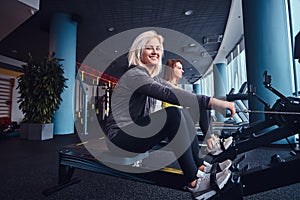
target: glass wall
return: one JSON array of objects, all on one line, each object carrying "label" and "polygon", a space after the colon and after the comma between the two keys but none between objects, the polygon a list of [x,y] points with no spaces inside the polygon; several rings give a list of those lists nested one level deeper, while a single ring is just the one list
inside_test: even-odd
[{"label": "glass wall", "polygon": [[227,88],[232,89],[230,88],[234,88],[236,93],[238,91],[244,82],[247,81],[246,66],[245,54],[245,50],[244,49],[241,53],[234,58],[232,59],[230,63],[227,64]]},{"label": "glass wall", "polygon": [[[238,91],[244,82],[247,81],[246,64],[245,51],[243,47],[243,39],[242,42],[236,46],[236,47],[229,55],[227,59],[227,84],[226,86],[228,90],[228,94],[232,87],[233,88],[235,89],[235,92],[239,92]],[[213,71],[210,71],[210,72],[206,74],[204,78],[200,80],[201,90],[202,94],[213,96],[214,94],[214,88]]]},{"label": "glass wall", "polygon": [[[227,62],[227,87],[229,92],[231,88],[234,88],[236,93],[245,81],[247,81],[246,66],[246,60],[244,46],[244,42],[243,37],[240,42],[226,58]],[[290,25],[291,43],[292,43],[291,47],[291,51],[294,52],[295,41],[295,37],[300,30],[300,14],[299,10],[300,6],[300,0],[288,0],[287,13],[289,19],[290,17]],[[212,70],[207,72],[204,77],[200,81],[201,89],[201,93],[207,95],[214,96],[213,72]],[[300,64],[298,60],[294,60],[294,65],[291,67],[291,71],[294,75],[295,90],[300,91]]]},{"label": "glass wall", "polygon": [[214,90],[213,73],[211,72],[209,73],[204,77],[200,79],[200,83],[201,93],[208,96],[214,96]]}]

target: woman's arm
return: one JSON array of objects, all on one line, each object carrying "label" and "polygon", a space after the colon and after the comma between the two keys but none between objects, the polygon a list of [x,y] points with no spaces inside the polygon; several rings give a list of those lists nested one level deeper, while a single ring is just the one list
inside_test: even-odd
[{"label": "woman's arm", "polygon": [[180,105],[185,107],[189,107],[194,109],[199,107],[199,110],[211,109],[212,108],[217,110],[222,113],[224,113],[226,109],[230,109],[234,116],[235,112],[234,104],[230,102],[224,101],[214,98],[203,95],[197,95],[193,93],[179,89],[174,88],[169,85],[166,81],[160,78],[153,78],[148,75],[143,68],[135,68],[132,72],[128,78],[127,83],[129,82],[131,86],[129,87],[135,87],[137,88],[136,92],[138,92],[156,99],[167,102],[173,104]]}]

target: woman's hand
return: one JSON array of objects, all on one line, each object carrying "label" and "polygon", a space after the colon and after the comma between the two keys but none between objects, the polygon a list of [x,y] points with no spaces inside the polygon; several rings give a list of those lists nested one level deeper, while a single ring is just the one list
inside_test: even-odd
[{"label": "woman's hand", "polygon": [[228,106],[226,109],[229,109],[231,112],[231,116],[229,117],[233,117],[234,116],[236,112],[235,105],[233,102],[228,102],[227,100]]},{"label": "woman's hand", "polygon": [[227,109],[231,111],[231,115],[230,117],[234,116],[236,112],[235,105],[233,102],[226,101],[218,99],[211,97],[209,102],[209,106],[213,109],[214,109],[221,113],[225,116],[226,110]]}]

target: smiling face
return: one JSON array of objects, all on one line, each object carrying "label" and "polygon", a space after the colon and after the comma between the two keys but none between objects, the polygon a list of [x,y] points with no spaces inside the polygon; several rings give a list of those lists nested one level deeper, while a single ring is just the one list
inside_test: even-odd
[{"label": "smiling face", "polygon": [[147,67],[148,71],[152,71],[154,66],[155,68],[159,63],[162,51],[161,45],[158,39],[154,37],[155,38],[151,38],[146,44],[142,51],[142,56],[141,60],[143,64]]}]

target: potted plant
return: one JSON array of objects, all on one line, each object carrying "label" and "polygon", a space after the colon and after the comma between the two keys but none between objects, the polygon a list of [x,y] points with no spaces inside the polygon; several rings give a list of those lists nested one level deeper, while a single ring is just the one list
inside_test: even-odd
[{"label": "potted plant", "polygon": [[[53,138],[53,118],[56,110],[58,109],[61,102],[61,94],[66,87],[66,80],[62,66],[59,61],[63,59],[54,58],[54,53],[50,56],[46,57],[41,61],[35,62],[30,53],[28,63],[22,65],[23,74],[18,77],[18,84],[17,88],[20,95],[18,101],[20,110],[24,113],[23,126],[25,123],[25,128],[28,127],[27,134],[27,138],[31,140],[44,140]],[[24,130],[20,131],[24,133]]]}]

